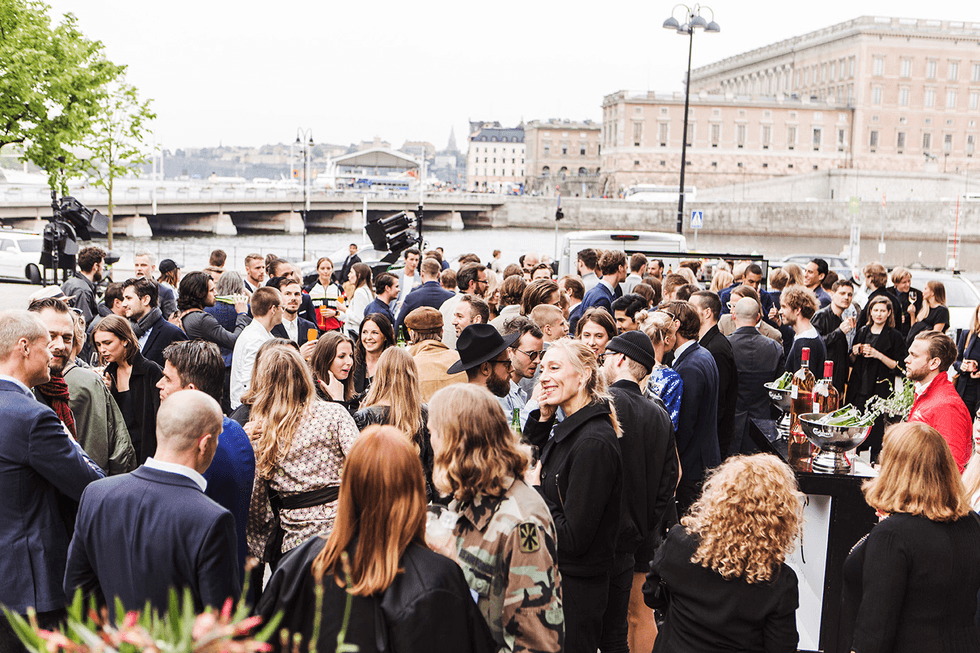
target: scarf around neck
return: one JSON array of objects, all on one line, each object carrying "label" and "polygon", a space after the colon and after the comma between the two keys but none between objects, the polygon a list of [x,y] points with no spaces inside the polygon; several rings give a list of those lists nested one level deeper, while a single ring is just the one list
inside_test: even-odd
[{"label": "scarf around neck", "polygon": [[63,376],[52,374],[51,380],[36,387],[47,403],[55,412],[73,437],[77,440],[77,435],[75,421],[69,405],[69,390]]},{"label": "scarf around neck", "polygon": [[162,312],[158,307],[154,307],[135,323],[131,322],[134,333],[138,339],[143,337],[156,321],[162,317]]}]

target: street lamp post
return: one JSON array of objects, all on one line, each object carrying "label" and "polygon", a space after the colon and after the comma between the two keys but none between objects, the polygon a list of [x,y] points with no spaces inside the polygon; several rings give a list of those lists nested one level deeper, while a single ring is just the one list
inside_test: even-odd
[{"label": "street lamp post", "polygon": [[312,150],[314,143],[312,136],[312,128],[306,129],[298,128],[296,140],[294,144],[303,148],[304,166],[303,188],[304,200],[304,208],[301,213],[303,225],[303,235],[302,239],[303,259],[305,262],[306,256],[307,218],[310,207],[310,194],[309,181]]},{"label": "street lamp post", "polygon": [[[692,7],[682,4],[674,5],[671,15],[663,24],[663,28],[674,30],[677,34],[689,36],[689,47],[687,71],[685,82],[685,98],[681,161],[678,208],[676,230],[679,235],[683,232],[686,160],[686,152],[689,117],[690,82],[693,46],[693,35],[696,28],[702,29],[707,33],[716,33],[721,31],[719,26],[714,20],[713,10],[708,7],[695,3]],[[673,15],[678,7],[684,8],[684,21],[682,25]],[[712,19],[709,23],[701,15],[701,9],[711,12]]]}]

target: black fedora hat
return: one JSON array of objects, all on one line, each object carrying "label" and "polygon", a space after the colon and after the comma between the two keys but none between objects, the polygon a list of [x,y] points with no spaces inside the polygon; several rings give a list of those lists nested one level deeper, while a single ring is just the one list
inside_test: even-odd
[{"label": "black fedora hat", "polygon": [[493,359],[519,339],[520,335],[520,330],[507,336],[503,336],[492,326],[488,324],[473,324],[463,329],[457,342],[457,349],[460,359],[447,370],[447,374],[455,374],[472,368]]}]

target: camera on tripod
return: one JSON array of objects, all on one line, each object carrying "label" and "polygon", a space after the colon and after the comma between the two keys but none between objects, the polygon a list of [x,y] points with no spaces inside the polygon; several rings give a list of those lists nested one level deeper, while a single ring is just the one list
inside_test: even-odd
[{"label": "camera on tripod", "polygon": [[56,192],[52,190],[52,215],[43,232],[43,247],[39,263],[45,268],[54,270],[54,280],[57,284],[58,269],[65,271],[65,277],[75,270],[75,257],[79,250],[78,240],[87,241],[92,240],[92,234],[104,235],[108,233],[109,219],[97,210],[90,209],[73,197],[67,196],[58,199]]}]

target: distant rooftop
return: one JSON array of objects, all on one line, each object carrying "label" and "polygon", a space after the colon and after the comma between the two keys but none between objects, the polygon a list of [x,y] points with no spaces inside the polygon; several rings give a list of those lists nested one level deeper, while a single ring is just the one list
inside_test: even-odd
[{"label": "distant rooftop", "polygon": [[[782,94],[774,96],[723,94],[715,94],[701,91],[692,93],[690,97],[691,105],[727,105],[743,107],[748,106],[805,106],[812,109],[840,109],[840,104],[823,102],[804,97],[788,96]],[[604,97],[603,106],[611,105],[621,100],[651,104],[683,104],[685,100],[684,91],[670,92],[646,91],[634,91],[622,90]]]},{"label": "distant rooftop", "polygon": [[480,142],[524,142],[524,131],[523,127],[513,128],[499,128],[495,127],[487,128],[485,127],[472,134],[469,140]]}]

